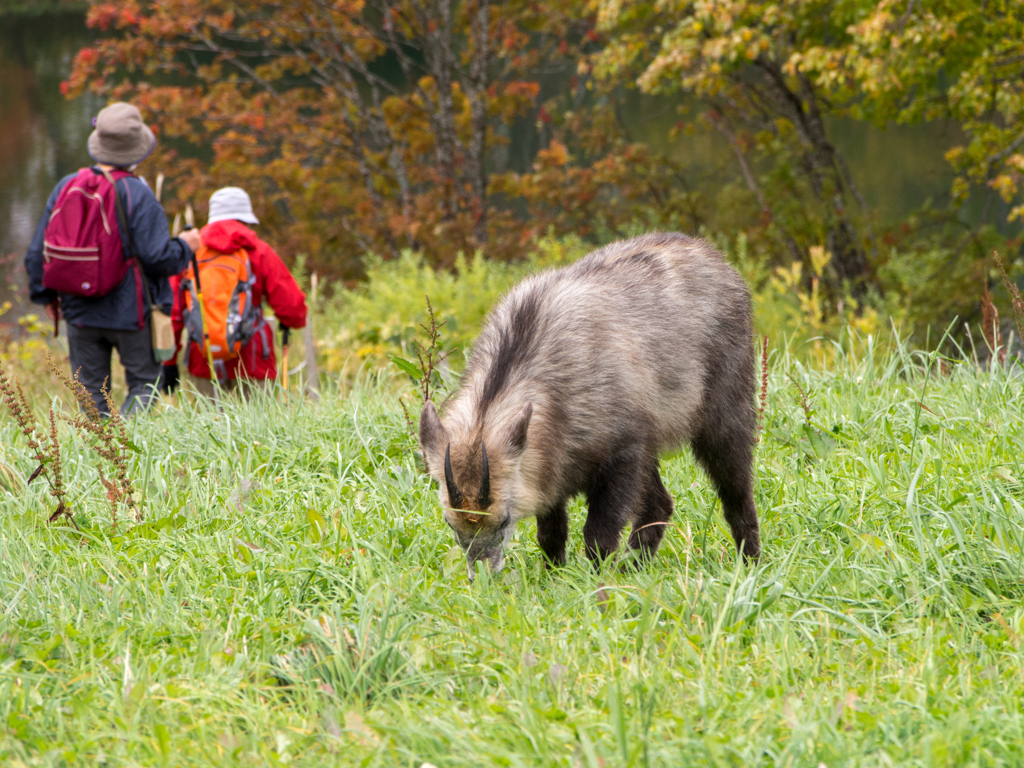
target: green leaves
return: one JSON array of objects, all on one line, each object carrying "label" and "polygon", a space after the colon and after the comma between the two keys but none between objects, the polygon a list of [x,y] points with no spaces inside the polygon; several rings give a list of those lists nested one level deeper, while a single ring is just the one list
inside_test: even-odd
[{"label": "green leaves", "polygon": [[814,461],[824,459],[834,451],[836,446],[836,440],[810,423],[799,423],[791,429],[781,425],[774,425],[767,428],[766,432],[776,440],[796,450],[798,454]]},{"label": "green leaves", "polygon": [[327,535],[328,529],[328,525],[324,517],[316,510],[309,508],[306,512],[306,518],[309,525],[309,537],[312,542],[318,543]]},{"label": "green leaves", "polygon": [[417,365],[406,359],[390,354],[387,356],[393,363],[412,378],[413,382],[418,382],[422,379],[423,373]]}]

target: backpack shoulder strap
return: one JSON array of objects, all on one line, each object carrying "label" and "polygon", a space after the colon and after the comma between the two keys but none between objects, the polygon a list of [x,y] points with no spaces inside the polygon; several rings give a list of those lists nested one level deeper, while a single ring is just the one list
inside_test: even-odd
[{"label": "backpack shoulder strap", "polygon": [[141,279],[149,305],[152,310],[155,306],[148,280],[139,258],[133,241],[122,201],[118,190],[116,181],[110,172],[97,166],[100,171],[113,188],[115,205],[120,228],[128,243],[130,255]]}]

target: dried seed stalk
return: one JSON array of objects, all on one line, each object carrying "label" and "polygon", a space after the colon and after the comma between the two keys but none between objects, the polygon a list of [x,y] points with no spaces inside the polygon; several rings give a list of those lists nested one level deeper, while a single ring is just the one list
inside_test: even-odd
[{"label": "dried seed stalk", "polygon": [[1011,302],[1014,313],[1015,322],[1018,332],[1018,338],[1024,343],[1024,301],[1018,288],[1010,279],[1005,269],[998,253],[995,253],[995,261],[1001,273],[1004,285],[1011,298]]},{"label": "dried seed stalk", "polygon": [[63,416],[67,422],[93,438],[91,445],[94,452],[113,467],[113,479],[107,479],[100,469],[100,478],[111,506],[112,523],[116,525],[118,521],[118,505],[122,503],[131,510],[138,521],[143,517],[134,502],[132,482],[128,474],[127,456],[131,448],[124,420],[113,402],[107,380],[101,390],[110,416],[104,421],[91,396],[79,380],[77,372],[71,377],[50,358],[49,362],[51,369],[61,382],[70,390],[80,407],[80,411],[73,417]]},{"label": "dried seed stalk", "polygon": [[415,435],[416,433],[416,429],[415,424],[410,414],[405,402],[405,394],[397,400],[403,412],[403,414],[409,433]]},{"label": "dried seed stalk", "polygon": [[62,473],[62,465],[54,411],[52,405],[49,411],[50,427],[48,432],[42,429],[32,413],[19,381],[14,377],[9,378],[6,372],[0,365],[0,397],[17,423],[21,432],[26,438],[29,449],[38,465],[28,479],[28,485],[41,475],[45,478],[50,487],[50,494],[58,501],[58,506],[48,520],[52,522],[62,517],[66,517],[77,527],[67,502],[67,494]]},{"label": "dried seed stalk", "polygon": [[48,445],[45,450],[48,461],[46,471],[51,487],[51,495],[58,501],[58,506],[49,519],[50,523],[62,517],[66,517],[77,527],[67,502],[67,493],[63,482],[60,446],[58,438],[56,418],[52,403],[49,409],[49,420]]},{"label": "dried seed stalk", "polygon": [[1002,345],[999,327],[999,315],[998,310],[993,301],[986,282],[981,300],[982,316],[982,329],[985,340],[993,356],[993,362],[999,365],[1004,364],[1006,352]]},{"label": "dried seed stalk", "polygon": [[796,388],[798,392],[796,400],[804,412],[805,420],[806,425],[810,425],[813,412],[807,392],[794,375],[790,372],[789,377]]},{"label": "dried seed stalk", "polygon": [[[37,424],[34,416],[28,406],[19,382],[15,377],[13,381],[7,375],[2,366],[0,366],[0,393],[6,406],[19,426],[21,432],[28,440],[29,447],[36,459],[43,465],[44,456],[35,435]],[[33,474],[32,479],[36,478],[41,470],[37,469]]]},{"label": "dried seed stalk", "polygon": [[438,366],[450,355],[453,350],[442,352],[440,346],[440,331],[437,325],[435,314],[430,301],[429,296],[425,296],[430,321],[429,326],[421,324],[429,340],[429,345],[425,348],[417,341],[413,341],[415,350],[422,374],[420,381],[420,388],[423,405],[431,401],[431,385],[434,372],[438,370]]},{"label": "dried seed stalk", "polygon": [[[757,420],[758,432],[760,432],[763,428],[764,413],[766,409],[768,390],[768,337],[764,336],[761,355],[761,385],[759,393],[759,404]],[[755,438],[755,442],[760,442],[760,436]]]}]

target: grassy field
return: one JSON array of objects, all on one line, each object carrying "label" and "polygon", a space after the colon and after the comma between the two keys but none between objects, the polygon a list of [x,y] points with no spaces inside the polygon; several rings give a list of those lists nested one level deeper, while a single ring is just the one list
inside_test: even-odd
[{"label": "grassy field", "polygon": [[[0,503],[0,765],[24,765],[582,766],[793,765],[1024,765],[1024,522],[1022,376],[954,364],[947,372],[901,349],[873,353],[841,352],[829,372],[811,372],[783,354],[772,360],[766,430],[757,454],[758,498],[767,557],[756,569],[738,564],[713,494],[688,455],[667,459],[662,468],[678,510],[655,563],[641,574],[593,573],[581,553],[582,505],[574,506],[569,566],[546,573],[529,524],[521,526],[503,573],[471,583],[414,455],[413,443],[387,376],[365,376],[354,389],[315,405],[270,399],[216,409],[183,401],[135,422],[133,475],[145,492],[146,522],[115,528],[84,446],[67,432],[65,459],[81,532],[44,522],[53,506],[38,480],[27,493],[13,478]],[[34,465],[10,420],[0,415],[1,459],[26,476]]]}]

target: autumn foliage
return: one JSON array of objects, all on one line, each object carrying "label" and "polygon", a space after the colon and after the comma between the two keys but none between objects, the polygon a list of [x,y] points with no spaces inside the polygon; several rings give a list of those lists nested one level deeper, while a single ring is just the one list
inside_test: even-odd
[{"label": "autumn foliage", "polygon": [[[210,191],[230,183],[251,192],[266,233],[285,255],[307,254],[310,266],[337,276],[358,277],[368,251],[389,258],[407,248],[436,265],[452,266],[461,251],[503,260],[520,256],[539,235],[572,233],[594,243],[648,227],[744,234],[757,258],[820,293],[826,315],[891,294],[912,295],[923,319],[963,312],[968,298],[975,308],[991,248],[1015,249],[1017,240],[1003,235],[1024,209],[1024,0],[910,2],[886,0],[561,0],[549,2],[474,0],[179,0],[115,3],[91,1],[88,24],[103,33],[96,44],[80,51],[64,91],[71,95],[87,90],[137,103],[160,132],[159,150],[146,172],[168,174],[165,201],[170,213],[188,201],[202,214]],[[870,204],[834,135],[837,120],[885,125],[940,120],[954,123],[961,138],[945,156],[955,177],[946,200],[902,221]],[[703,131],[725,146],[729,178],[714,185],[629,136],[623,122],[624,94],[638,92],[677,100],[678,121],[665,143]],[[965,205],[980,198],[980,217],[964,218]],[[907,266],[906,253],[920,254],[929,267]]]},{"label": "autumn foliage", "polygon": [[[252,195],[267,226],[285,253],[307,252],[314,264],[339,274],[355,274],[363,253],[393,254],[406,247],[422,250],[438,263],[453,263],[456,253],[486,247],[491,257],[513,257],[536,233],[585,227],[604,190],[624,183],[633,149],[617,138],[615,125],[601,124],[608,132],[588,148],[600,161],[584,170],[572,167],[566,144],[548,130],[536,164],[517,173],[501,157],[520,131],[535,139],[534,123],[544,126],[552,120],[539,100],[541,85],[533,74],[542,66],[572,72],[581,49],[597,38],[583,4],[551,4],[393,0],[230,2],[223,0],[174,0],[158,3],[93,3],[87,23],[109,33],[95,46],[80,51],[66,89],[71,95],[85,89],[137,103],[160,130],[159,155],[147,165],[166,172],[171,203],[189,201],[201,212],[211,190],[229,183],[244,186]],[[580,115],[579,123],[595,122],[594,115]]]}]

